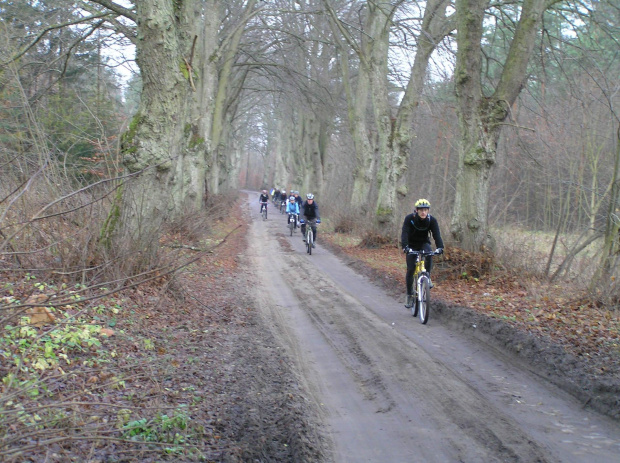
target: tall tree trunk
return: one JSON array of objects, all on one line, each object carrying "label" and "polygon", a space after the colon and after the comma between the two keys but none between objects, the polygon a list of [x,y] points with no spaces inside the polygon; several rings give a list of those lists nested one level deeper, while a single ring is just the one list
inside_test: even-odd
[{"label": "tall tree trunk", "polygon": [[[224,133],[228,115],[228,109],[231,103],[231,85],[233,74],[232,70],[235,59],[247,22],[256,12],[254,8],[257,0],[249,0],[245,5],[242,17],[231,35],[223,40],[217,83],[217,88],[212,108],[213,112],[210,134],[211,150],[209,158],[208,189],[210,194],[217,194],[221,192],[221,186],[228,178],[227,172],[228,164],[226,140]],[[247,76],[247,67],[243,74]]]},{"label": "tall tree trunk", "polygon": [[370,84],[368,72],[361,65],[357,80],[355,90],[352,89],[350,81],[347,53],[343,51],[341,65],[344,88],[348,103],[348,113],[349,129],[352,139],[356,156],[356,162],[353,174],[353,183],[351,201],[351,209],[358,211],[369,212],[368,204],[370,197],[371,186],[373,182],[376,165],[374,153],[372,133],[368,130],[366,116],[370,91]]},{"label": "tall tree trunk", "polygon": [[304,113],[303,117],[304,131],[304,153],[305,163],[307,167],[305,171],[307,174],[304,180],[303,186],[307,192],[311,192],[320,195],[323,189],[323,163],[325,151],[326,128],[324,123],[312,113]]},{"label": "tall tree trunk", "polygon": [[455,74],[455,88],[461,137],[455,201],[451,229],[452,236],[465,250],[484,251],[494,249],[494,241],[488,231],[488,208],[490,179],[495,160],[501,124],[505,120],[527,77],[527,66],[535,41],[536,34],[544,11],[547,6],[544,0],[525,0],[514,36],[496,89],[491,97],[485,97],[482,92],[481,78],[482,68],[482,44],[483,20],[490,0],[457,0],[457,43],[458,47]]},{"label": "tall tree trunk", "polygon": [[[376,210],[378,222],[386,226],[386,230],[393,230],[398,226],[400,218],[395,216],[400,204],[407,198],[408,190],[405,175],[410,154],[414,133],[413,121],[426,80],[426,73],[429,61],[437,43],[451,31],[454,24],[446,20],[446,10],[449,2],[445,0],[432,0],[427,3],[422,24],[422,32],[418,38],[416,55],[405,93],[397,110],[396,116],[385,129],[389,132],[386,144],[382,149],[381,164],[378,177],[380,184]],[[384,108],[384,118],[389,113],[389,108]],[[387,99],[387,87],[384,91]]]},{"label": "tall tree trunk", "polygon": [[[205,125],[203,104],[210,100],[213,89],[209,68],[202,59],[214,48],[211,40],[217,30],[217,16],[213,1],[201,2],[173,2],[158,0],[141,0],[137,5],[137,37],[136,60],[140,68],[143,84],[142,96],[138,110],[122,140],[123,163],[136,176],[125,186],[121,212],[123,230],[119,238],[124,242],[128,239],[144,252],[145,262],[149,262],[156,251],[158,233],[163,223],[178,216],[184,211],[199,210],[203,205],[205,189],[205,151],[208,145],[207,130],[210,120]],[[200,88],[196,89],[196,69],[202,71]]]},{"label": "tall tree trunk", "polygon": [[618,265],[620,254],[620,124],[617,130],[615,161],[611,185],[611,190],[605,232],[603,249],[601,253],[601,259],[599,267],[592,280],[591,285],[591,289],[617,286],[613,277]]}]

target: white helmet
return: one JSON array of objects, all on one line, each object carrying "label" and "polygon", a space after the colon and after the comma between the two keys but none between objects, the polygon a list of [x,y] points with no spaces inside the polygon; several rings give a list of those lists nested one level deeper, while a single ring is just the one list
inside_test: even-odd
[{"label": "white helmet", "polygon": [[307,199],[309,200],[313,200],[314,199],[314,195],[312,193],[308,193],[307,195]]}]

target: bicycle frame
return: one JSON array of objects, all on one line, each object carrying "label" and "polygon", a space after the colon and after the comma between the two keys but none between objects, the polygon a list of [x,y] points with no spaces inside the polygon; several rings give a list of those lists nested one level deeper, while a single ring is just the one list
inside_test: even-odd
[{"label": "bicycle frame", "polygon": [[313,226],[315,230],[318,225],[317,221],[310,222],[304,219],[300,219],[300,226],[305,226],[306,232],[305,231],[306,250],[308,254],[312,255],[312,247],[314,240],[314,233]]},{"label": "bicycle frame", "polygon": [[419,253],[416,257],[416,266],[414,272],[415,275],[419,275],[421,273],[426,272],[425,265],[425,259],[422,258],[420,254]]},{"label": "bicycle frame", "polygon": [[262,215],[264,220],[267,218],[268,210],[268,202],[264,202],[259,203],[261,204],[260,214]]}]

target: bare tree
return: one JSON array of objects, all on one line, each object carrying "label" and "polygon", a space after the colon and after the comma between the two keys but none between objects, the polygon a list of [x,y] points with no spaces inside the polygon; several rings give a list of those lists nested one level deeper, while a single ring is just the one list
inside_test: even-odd
[{"label": "bare tree", "polygon": [[[416,55],[400,104],[390,102],[391,87],[388,78],[388,60],[391,32],[399,14],[405,15],[402,1],[383,3],[363,2],[364,24],[358,26],[359,36],[351,32],[355,30],[346,18],[341,18],[328,1],[326,4],[337,30],[342,38],[336,38],[342,63],[343,81],[349,107],[349,122],[352,138],[356,148],[357,162],[352,197],[353,208],[369,212],[367,205],[372,204],[371,191],[375,187],[377,192],[376,206],[372,207],[378,222],[388,230],[395,229],[397,219],[398,202],[406,197],[408,191],[404,174],[406,170],[414,132],[412,122],[426,78],[427,67],[431,56],[437,45],[454,27],[447,15],[448,1],[437,0],[426,3],[417,40]],[[353,51],[357,67],[356,89],[350,87],[352,65],[349,54],[349,48]],[[372,114],[372,120],[368,120],[368,113]],[[411,33],[412,27],[406,33]]]},{"label": "bare tree", "polygon": [[482,84],[483,58],[482,43],[486,13],[490,3],[486,0],[457,0],[457,43],[458,47],[455,74],[455,88],[458,104],[457,109],[461,131],[461,141],[455,203],[451,225],[452,236],[461,247],[468,250],[492,250],[494,246],[493,240],[488,231],[489,186],[501,127],[528,77],[527,67],[533,49],[544,11],[556,2],[552,0],[525,0],[518,10],[514,12],[516,28],[495,89],[488,95],[484,93]]}]

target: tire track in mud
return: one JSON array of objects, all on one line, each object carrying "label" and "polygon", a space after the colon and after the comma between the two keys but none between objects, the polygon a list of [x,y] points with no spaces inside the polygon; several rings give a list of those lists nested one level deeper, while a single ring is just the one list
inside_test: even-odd
[{"label": "tire track in mud", "polygon": [[[312,285],[297,285],[293,272],[285,274],[284,279],[301,303],[302,308],[312,321],[314,325],[321,333],[326,341],[336,353],[349,373],[354,379],[362,396],[376,405],[376,412],[380,413],[388,412],[395,406],[395,402],[384,383],[381,373],[375,366],[373,361],[364,348],[363,341],[348,318],[347,314],[356,312],[354,306],[359,305],[358,301],[335,289],[332,284],[314,269],[308,273],[308,267],[305,268]],[[355,313],[360,318],[363,314]]]},{"label": "tire track in mud", "polygon": [[[508,417],[489,405],[479,393],[461,381],[455,373],[428,356],[422,348],[400,334],[366,308],[352,295],[329,279],[312,261],[316,257],[292,251],[289,243],[282,234],[279,240],[264,241],[254,240],[257,244],[252,255],[256,265],[260,266],[264,256],[268,256],[269,272],[276,270],[281,277],[280,285],[285,285],[296,303],[336,354],[347,373],[352,377],[362,399],[372,402],[376,413],[395,413],[405,427],[413,416],[423,421],[422,425],[433,430],[443,449],[437,449],[425,455],[425,461],[555,461]],[[304,362],[293,333],[287,326],[286,316],[277,313],[284,307],[263,298],[262,306],[275,323],[276,330],[298,362]],[[317,390],[316,386],[309,385],[309,389]],[[308,371],[303,365],[300,370]],[[313,381],[306,377],[306,383]],[[420,455],[426,453],[417,449]]]}]

